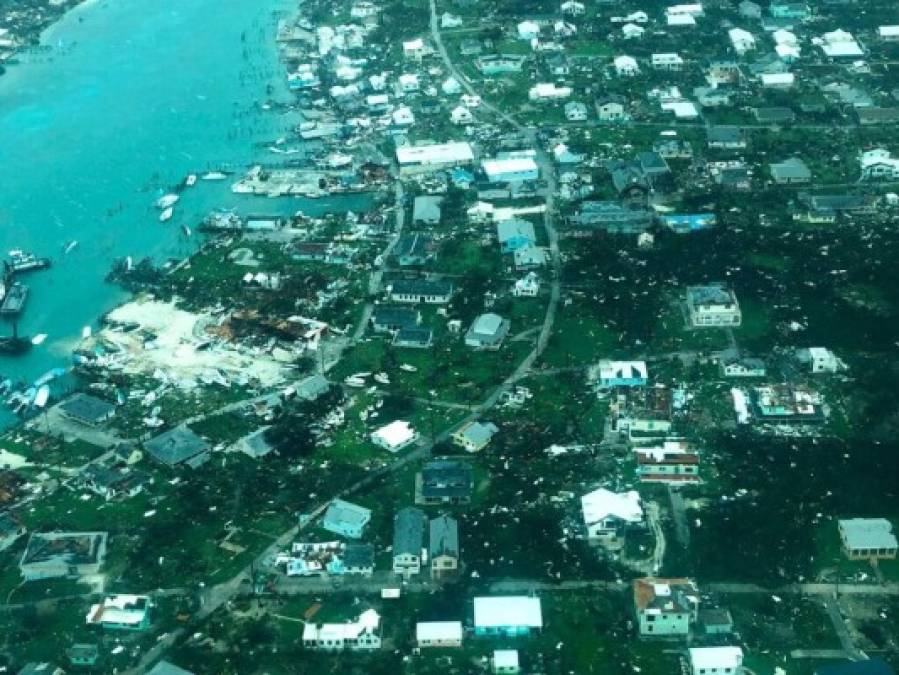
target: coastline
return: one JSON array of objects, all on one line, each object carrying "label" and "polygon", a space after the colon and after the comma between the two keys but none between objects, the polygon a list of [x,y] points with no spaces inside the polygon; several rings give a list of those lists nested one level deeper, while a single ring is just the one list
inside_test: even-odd
[{"label": "coastline", "polygon": [[15,47],[11,48],[4,60],[0,62],[0,78],[7,73],[10,66],[17,65],[19,57],[24,53],[32,49],[39,48],[46,34],[66,16],[77,11],[100,3],[102,0],[73,0],[73,3],[67,3],[58,7],[48,3],[46,9],[50,10],[47,15],[42,17],[42,20],[24,27],[18,33],[10,29],[9,36],[16,39],[18,43]]}]

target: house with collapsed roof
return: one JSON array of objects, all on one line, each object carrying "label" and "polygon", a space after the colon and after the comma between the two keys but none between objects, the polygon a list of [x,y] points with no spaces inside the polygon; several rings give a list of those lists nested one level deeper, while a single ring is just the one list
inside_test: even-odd
[{"label": "house with collapsed roof", "polygon": [[304,624],[302,639],[304,648],[308,649],[328,651],[365,651],[376,650],[381,647],[380,626],[380,616],[374,609],[369,609],[362,612],[356,620],[342,623],[330,623],[318,624],[311,621]]},{"label": "house with collapsed roof", "polygon": [[50,532],[46,533],[32,533],[19,564],[21,575],[25,581],[30,581],[43,579],[94,575],[99,573],[105,561],[108,536],[108,532]]},{"label": "house with collapsed roof", "polygon": [[699,450],[691,443],[685,440],[668,438],[655,445],[634,447],[634,452],[637,462],[636,474],[641,482],[674,485],[695,484],[700,482],[699,472],[700,460]]},{"label": "house with collapsed roof", "polygon": [[644,512],[639,494],[635,491],[616,493],[601,487],[581,497],[581,509],[589,543],[598,544],[610,549],[619,549],[623,547],[627,528],[631,526],[642,525],[644,520]]},{"label": "house with collapsed roof", "polygon": [[146,629],[151,623],[151,610],[154,606],[150,597],[143,595],[117,594],[106,597],[101,603],[92,605],[86,617],[86,623],[110,630],[117,630],[138,631]]},{"label": "house with collapsed roof", "polygon": [[686,289],[686,302],[690,323],[694,327],[735,327],[741,325],[742,315],[735,293],[722,283],[710,283],[702,285],[691,286]]}]

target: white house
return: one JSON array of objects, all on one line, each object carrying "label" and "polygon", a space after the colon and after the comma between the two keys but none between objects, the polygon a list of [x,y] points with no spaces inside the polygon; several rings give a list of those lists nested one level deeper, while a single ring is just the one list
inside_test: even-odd
[{"label": "white house", "polygon": [[795,83],[795,74],[788,72],[784,73],[763,73],[759,76],[763,88],[772,89],[778,89],[783,90],[792,88]]},{"label": "white house", "polygon": [[899,41],[899,25],[884,25],[878,27],[878,37],[882,40],[888,42],[894,42]]},{"label": "white house", "polygon": [[585,5],[577,0],[568,0],[560,5],[560,11],[564,14],[571,16],[582,16],[585,12]]},{"label": "white house", "polygon": [[627,55],[616,56],[614,60],[614,67],[618,76],[627,77],[635,76],[639,74],[639,67],[635,58]]},{"label": "white house", "polygon": [[698,17],[704,15],[704,10],[701,3],[689,3],[685,4],[681,4],[670,6],[666,9],[666,15],[689,15],[694,17]]},{"label": "white house", "polygon": [[413,93],[419,91],[420,87],[420,81],[417,74],[407,73],[400,75],[398,79],[400,88],[403,93]]},{"label": "white house", "polygon": [[658,70],[677,71],[682,70],[684,63],[683,57],[676,53],[658,53],[651,55],[651,64],[653,68]]},{"label": "white house", "polygon": [[451,439],[454,443],[469,452],[478,452],[487,446],[490,442],[493,436],[500,430],[496,425],[490,422],[471,421],[459,428],[452,434]]},{"label": "white house", "polygon": [[513,649],[505,649],[501,650],[494,650],[492,658],[492,672],[497,675],[516,675],[521,672],[519,656],[518,651]]},{"label": "white house", "polygon": [[455,77],[449,77],[442,83],[441,88],[442,92],[446,95],[454,95],[460,93],[462,90],[462,86]]},{"label": "white house", "polygon": [[846,368],[845,364],[829,349],[822,347],[812,347],[799,354],[801,361],[808,363],[812,373],[835,373]]},{"label": "white house", "polygon": [[697,24],[695,17],[689,14],[666,14],[666,24],[670,27],[691,27]]},{"label": "white house", "polygon": [[861,178],[864,180],[872,180],[887,179],[892,180],[899,179],[899,158],[893,158],[888,150],[881,148],[877,148],[872,150],[863,152],[860,158]]},{"label": "white house", "polygon": [[456,647],[462,647],[463,630],[461,621],[431,621],[429,622],[417,622],[416,627],[416,640],[418,647],[423,648],[435,647],[439,648]]},{"label": "white house", "polygon": [[371,510],[340,499],[333,499],[326,511],[321,524],[322,528],[333,533],[350,538],[357,539],[361,537],[365,527],[371,519]]},{"label": "white house", "polygon": [[602,487],[581,497],[582,513],[589,541],[609,547],[619,547],[623,545],[623,537],[618,535],[621,527],[630,524],[640,524],[643,520],[643,511],[639,494],[635,491],[617,494]]},{"label": "white house", "polygon": [[482,162],[482,167],[489,181],[494,182],[515,182],[529,180],[536,180],[539,176],[539,169],[533,157],[511,157],[498,159],[487,159]]},{"label": "white house", "polygon": [[572,88],[567,86],[558,86],[553,83],[537,83],[529,89],[528,95],[530,100],[535,101],[555,100],[567,98],[572,94]]},{"label": "white house", "polygon": [[416,60],[421,60],[425,52],[425,46],[423,38],[417,38],[413,40],[403,42],[403,53],[405,58]]},{"label": "white house", "polygon": [[367,609],[354,622],[317,624],[313,622],[305,623],[303,633],[303,646],[308,649],[338,651],[343,650],[361,651],[366,650],[378,650],[381,645],[381,639],[379,634],[380,622],[380,616],[374,609]]},{"label": "white house", "polygon": [[692,326],[697,327],[737,326],[741,325],[742,317],[738,301],[733,291],[727,288],[722,283],[714,283],[705,285],[688,287],[686,294],[686,303]]},{"label": "white house", "polygon": [[382,427],[371,434],[370,438],[373,443],[391,452],[396,452],[414,443],[418,440],[419,436],[418,432],[413,429],[408,422],[401,420],[397,420]]},{"label": "white house", "polygon": [[405,174],[433,171],[469,164],[473,161],[474,155],[471,145],[465,142],[449,142],[439,144],[405,145],[397,147],[396,156],[401,172]]},{"label": "white house", "polygon": [[452,123],[458,125],[466,125],[474,123],[474,117],[469,108],[460,105],[452,110],[450,116]]},{"label": "white house", "polygon": [[831,58],[854,58],[863,56],[864,53],[852,34],[841,29],[824,34],[817,42],[825,55]]},{"label": "white house", "polygon": [[696,584],[691,580],[680,578],[671,579],[653,578],[644,578],[633,581],[634,603],[641,637],[678,635],[685,636],[689,634],[691,624],[696,621],[700,598]]},{"label": "white house", "polygon": [[728,35],[734,50],[737,54],[742,55],[756,48],[756,41],[752,33],[740,28],[733,28],[728,31]]},{"label": "white house", "polygon": [[473,601],[475,634],[479,636],[501,636],[510,637],[525,636],[535,631],[541,630],[543,625],[541,602],[539,597],[523,596],[486,596],[475,597]]},{"label": "white house", "polygon": [[540,26],[536,22],[527,20],[519,23],[517,29],[518,38],[529,42],[539,37],[540,33]]},{"label": "white house", "polygon": [[398,126],[410,126],[414,124],[415,118],[413,111],[407,106],[402,106],[393,111],[392,116],[393,123]]},{"label": "white house", "polygon": [[625,39],[634,39],[642,37],[645,33],[645,29],[633,23],[628,23],[623,26],[621,30]]},{"label": "white house", "polygon": [[693,675],[739,675],[742,669],[743,653],[741,647],[704,647],[702,648],[692,648],[688,649],[690,668]]},{"label": "white house", "polygon": [[896,558],[899,546],[890,521],[882,518],[852,518],[838,521],[838,528],[844,553],[852,560],[891,559]]},{"label": "white house", "polygon": [[587,107],[583,102],[573,101],[566,104],[564,108],[565,117],[569,121],[575,122],[587,120],[589,112]]}]

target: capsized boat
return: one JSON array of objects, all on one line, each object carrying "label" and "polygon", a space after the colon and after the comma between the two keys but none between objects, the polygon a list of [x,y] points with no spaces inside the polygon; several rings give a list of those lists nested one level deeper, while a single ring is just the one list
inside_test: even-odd
[{"label": "capsized boat", "polygon": [[180,199],[179,195],[173,194],[166,194],[158,199],[156,203],[157,208],[161,209],[165,209],[176,204]]}]

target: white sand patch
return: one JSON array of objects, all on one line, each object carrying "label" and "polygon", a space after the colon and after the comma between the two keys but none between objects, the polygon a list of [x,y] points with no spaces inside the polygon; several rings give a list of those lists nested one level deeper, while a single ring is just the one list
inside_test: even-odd
[{"label": "white sand patch", "polygon": [[[273,386],[284,381],[287,368],[269,355],[256,350],[246,350],[232,344],[220,343],[202,350],[197,349],[209,339],[203,329],[213,321],[210,315],[199,315],[177,308],[174,302],[166,303],[154,300],[139,300],[120,306],[108,315],[112,321],[137,324],[142,329],[123,333],[106,328],[101,331],[100,338],[122,350],[119,358],[115,358],[123,372],[133,374],[150,374],[158,379],[170,381],[182,388],[192,388],[200,382],[219,382],[225,384],[222,380],[257,381],[263,386]],[[156,340],[145,342],[145,330],[156,334]]]},{"label": "white sand patch", "polygon": [[3,448],[0,448],[0,467],[7,467],[11,469],[16,469],[31,465],[24,456],[12,453]]}]

